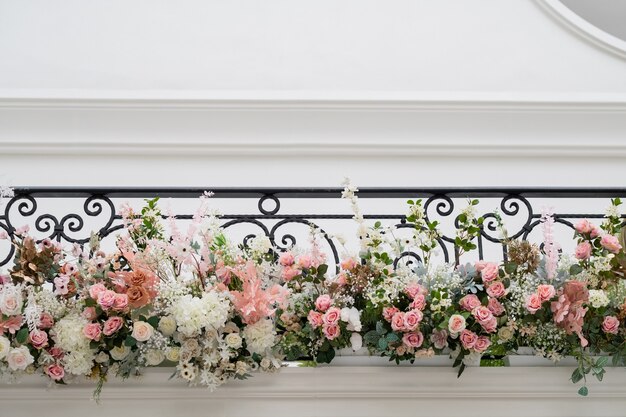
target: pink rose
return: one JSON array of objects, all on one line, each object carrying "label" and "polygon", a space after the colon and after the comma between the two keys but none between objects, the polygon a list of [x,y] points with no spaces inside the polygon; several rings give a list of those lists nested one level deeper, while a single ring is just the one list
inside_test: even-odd
[{"label": "pink rose", "polygon": [[95,320],[97,316],[97,313],[95,307],[86,307],[83,311],[81,315],[82,315],[82,317],[90,321]]},{"label": "pink rose", "polygon": [[497,327],[497,318],[492,316],[490,319],[483,322],[480,322],[481,327],[486,331],[489,333],[493,333],[496,331]]},{"label": "pink rose", "polygon": [[556,292],[555,288],[551,285],[545,284],[541,284],[543,285],[539,285],[537,289],[537,293],[542,303],[543,302],[548,301],[554,297],[556,293]]},{"label": "pink rose", "polygon": [[483,283],[487,284],[488,283],[493,281],[497,279],[499,274],[499,268],[498,264],[492,263],[487,263],[484,267],[481,272],[481,276]]},{"label": "pink rose", "polygon": [[97,283],[99,284],[92,285],[89,289],[89,294],[92,299],[97,300],[100,293],[107,291],[106,287],[101,283]]},{"label": "pink rose", "polygon": [[57,381],[62,380],[65,374],[64,369],[63,367],[56,363],[51,365],[46,368],[46,373],[52,380]]},{"label": "pink rose", "polygon": [[612,316],[606,316],[603,321],[602,326],[602,330],[606,333],[613,334],[617,334],[619,330],[619,321],[616,317]]},{"label": "pink rose", "polygon": [[479,323],[485,322],[492,319],[493,315],[492,313],[487,307],[481,306],[476,308],[472,311],[472,314]]},{"label": "pink rose", "polygon": [[310,268],[312,264],[312,260],[310,256],[306,255],[300,255],[298,258],[297,262],[300,267],[303,268]]},{"label": "pink rose", "polygon": [[30,332],[29,337],[31,344],[34,348],[39,350],[47,346],[48,342],[48,336],[46,332],[41,330],[35,329]]},{"label": "pink rose", "polygon": [[466,321],[464,317],[459,314],[455,314],[450,317],[448,324],[448,330],[453,334],[457,334],[464,330],[466,326]]},{"label": "pink rose", "polygon": [[345,286],[347,283],[347,278],[345,272],[341,271],[337,276],[334,282],[339,286]]},{"label": "pink rose", "polygon": [[53,358],[57,360],[61,360],[63,358],[64,354],[64,353],[61,348],[55,346],[49,349],[48,352]]},{"label": "pink rose", "polygon": [[398,311],[399,313],[399,309],[395,307],[385,307],[383,310],[383,315],[384,319],[388,322],[392,322],[392,318]]},{"label": "pink rose", "polygon": [[481,306],[481,303],[477,296],[473,294],[469,294],[471,295],[467,295],[460,299],[459,303],[461,307],[462,308],[467,311],[471,311],[475,309],[477,307]]},{"label": "pink rose", "polygon": [[586,219],[582,219],[574,226],[576,231],[581,234],[587,234],[591,232],[593,228],[593,225]]},{"label": "pink rose", "polygon": [[98,294],[97,303],[105,310],[107,310],[111,308],[115,303],[116,295],[118,294],[113,291],[109,290],[105,290],[105,291]]},{"label": "pink rose", "polygon": [[283,266],[290,266],[294,264],[295,260],[294,255],[290,252],[284,252],[280,254],[279,259],[279,263]]},{"label": "pink rose", "polygon": [[332,301],[331,297],[327,294],[323,294],[316,299],[315,304],[316,309],[322,312],[325,312],[330,306],[332,302]]},{"label": "pink rose", "polygon": [[405,327],[404,320],[404,313],[400,312],[398,312],[393,315],[391,322],[391,326],[394,331],[400,331],[405,330],[404,325]]},{"label": "pink rose", "polygon": [[423,294],[425,293],[425,289],[420,285],[416,283],[412,283],[407,286],[404,290],[404,291],[410,298],[415,299],[415,297],[419,294]]},{"label": "pink rose", "polygon": [[104,324],[103,332],[105,336],[110,336],[115,333],[123,326],[124,322],[125,321],[121,318],[116,316],[113,316],[108,319]]},{"label": "pink rose", "polygon": [[334,325],[338,323],[341,317],[341,311],[339,308],[335,307],[331,307],[324,313],[323,318],[323,323],[327,326]]},{"label": "pink rose", "polygon": [[419,332],[413,332],[405,333],[402,339],[403,343],[408,347],[416,348],[420,347],[423,343],[424,339],[424,337],[422,333],[418,331]]},{"label": "pink rose", "polygon": [[435,331],[431,334],[430,339],[436,349],[444,349],[448,344],[447,342],[448,334],[446,330],[442,330],[438,331]]},{"label": "pink rose", "polygon": [[528,311],[532,314],[534,314],[539,310],[542,308],[542,304],[540,296],[536,293],[534,293],[527,297],[525,306]]},{"label": "pink rose", "polygon": [[340,265],[343,270],[347,270],[349,271],[355,269],[358,264],[357,262],[354,258],[350,257],[341,261]]},{"label": "pink rose", "polygon": [[89,339],[94,341],[98,341],[100,338],[102,330],[100,325],[97,323],[90,323],[86,325],[85,325],[83,329],[83,334]]},{"label": "pink rose", "polygon": [[49,329],[54,325],[54,321],[53,317],[49,313],[43,312],[40,316],[38,327],[42,329]]},{"label": "pink rose", "polygon": [[328,340],[332,340],[339,336],[340,332],[340,330],[339,326],[335,324],[330,324],[332,325],[324,325],[323,328],[323,332],[325,336]]},{"label": "pink rose", "polygon": [[608,234],[603,236],[602,237],[600,242],[602,246],[608,250],[613,253],[619,253],[622,249],[622,247],[617,237]]},{"label": "pink rose", "polygon": [[501,303],[495,298],[490,298],[487,307],[493,315],[498,316],[502,315],[505,311],[505,310]]},{"label": "pink rose", "polygon": [[479,336],[476,341],[474,348],[475,351],[480,353],[484,352],[488,349],[491,344],[490,340],[488,337],[484,336]]},{"label": "pink rose", "polygon": [[420,311],[425,309],[426,303],[426,299],[424,294],[417,294],[414,299],[410,305],[410,308],[420,310]]},{"label": "pink rose", "polygon": [[284,268],[281,274],[283,279],[288,282],[292,280],[297,276],[301,274],[301,270],[295,268],[289,267],[285,267],[287,268]]},{"label": "pink rose", "polygon": [[469,330],[465,329],[461,332],[460,336],[460,340],[462,344],[465,349],[470,349],[474,347],[478,339],[478,336],[473,332]]},{"label": "pink rose", "polygon": [[316,311],[312,310],[308,313],[307,319],[309,323],[310,323],[313,328],[317,328],[319,327],[323,324],[322,315],[322,314]]},{"label": "pink rose", "polygon": [[592,229],[590,235],[590,236],[592,239],[598,237],[602,232],[600,228],[595,225],[592,225]]},{"label": "pink rose", "polygon": [[501,281],[495,281],[490,284],[487,288],[487,293],[490,297],[499,298],[500,298],[506,295],[506,289],[504,285]]},{"label": "pink rose", "polygon": [[592,247],[590,243],[585,241],[586,242],[579,243],[575,250],[575,257],[580,260],[587,260],[591,256],[592,248]]},{"label": "pink rose", "polygon": [[129,304],[129,299],[127,294],[122,294],[116,293],[113,305],[113,309],[117,311],[123,311],[127,309]]},{"label": "pink rose", "polygon": [[418,310],[412,310],[404,314],[404,328],[407,330],[412,331],[416,329],[423,318],[422,312]]},{"label": "pink rose", "polygon": [[475,267],[476,271],[480,273],[485,267],[488,263],[489,262],[482,260],[480,260],[475,263]]}]

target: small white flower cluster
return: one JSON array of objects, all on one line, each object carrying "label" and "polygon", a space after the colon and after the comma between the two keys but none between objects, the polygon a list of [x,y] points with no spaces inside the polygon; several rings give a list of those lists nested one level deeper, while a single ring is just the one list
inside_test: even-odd
[{"label": "small white flower cluster", "polygon": [[553,323],[547,322],[537,326],[537,330],[533,335],[529,337],[529,345],[535,349],[536,355],[544,357],[556,362],[560,360],[568,347],[567,334],[564,329],[558,327]]},{"label": "small white flower cluster", "polygon": [[224,294],[213,291],[203,293],[201,297],[197,297],[187,294],[177,299],[172,305],[169,311],[174,318],[178,326],[178,330],[187,337],[191,337],[200,334],[202,330],[217,329],[225,325],[231,311],[231,304],[228,298]]},{"label": "small white flower cluster", "polygon": [[261,235],[253,238],[248,242],[248,247],[250,251],[252,256],[256,258],[260,258],[269,252],[272,248],[271,242],[269,238],[265,235]]},{"label": "small white flower cluster", "polygon": [[538,285],[542,284],[543,280],[535,275],[525,274],[517,280],[512,280],[508,289],[507,290],[510,295],[505,301],[505,306],[506,310],[513,319],[520,317],[527,313],[525,302],[528,296],[536,291]]},{"label": "small white flower cluster", "polygon": [[50,314],[55,320],[65,315],[68,310],[69,306],[68,305],[69,301],[58,297],[51,291],[45,290],[34,292],[34,299],[37,305],[44,311]]},{"label": "small white flower cluster", "polygon": [[589,290],[589,301],[593,308],[599,308],[607,306],[610,302],[608,297],[606,293],[602,290],[595,290],[591,289],[593,290]]}]

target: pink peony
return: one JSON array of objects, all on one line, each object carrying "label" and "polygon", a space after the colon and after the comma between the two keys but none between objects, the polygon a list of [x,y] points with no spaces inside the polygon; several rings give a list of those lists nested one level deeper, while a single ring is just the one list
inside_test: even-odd
[{"label": "pink peony", "polygon": [[487,284],[497,279],[499,275],[499,268],[498,264],[492,263],[487,263],[484,267],[481,272],[481,276],[483,283]]},{"label": "pink peony", "polygon": [[391,326],[394,331],[401,331],[405,330],[404,317],[404,313],[402,312],[398,312],[393,315],[391,322]]},{"label": "pink peony", "polygon": [[555,288],[551,285],[545,284],[540,284],[537,289],[537,293],[542,303],[548,301],[554,297],[556,293],[556,292]]},{"label": "pink peony", "polygon": [[47,367],[45,371],[46,373],[52,380],[57,381],[62,380],[65,374],[64,369],[61,365],[55,363]]},{"label": "pink peony", "polygon": [[536,293],[534,293],[530,295],[526,298],[525,308],[532,314],[536,314],[535,313],[542,308],[542,302],[540,296]]},{"label": "pink peony", "polygon": [[593,239],[601,235],[602,231],[600,228],[595,225],[592,225],[592,229],[590,235],[591,238]]},{"label": "pink peony", "polygon": [[399,312],[399,309],[395,307],[385,307],[383,310],[383,315],[384,319],[388,322],[391,322],[393,316],[398,312]]},{"label": "pink peony", "polygon": [[418,310],[412,310],[404,314],[404,329],[411,331],[417,329],[420,323],[423,318],[422,312]]},{"label": "pink peony", "polygon": [[613,334],[617,334],[619,330],[619,321],[616,317],[612,316],[606,316],[603,321],[602,326],[602,330],[606,333]]},{"label": "pink peony", "polygon": [[103,330],[103,334],[106,336],[110,336],[117,332],[123,325],[125,321],[121,318],[116,316],[113,316],[108,319],[104,324]]},{"label": "pink peony", "polygon": [[34,348],[39,350],[47,346],[48,342],[48,336],[46,332],[41,330],[36,329],[29,332],[29,339],[31,344]]},{"label": "pink peony", "polygon": [[487,293],[490,297],[499,298],[500,298],[506,295],[506,289],[504,285],[501,281],[495,281],[490,284],[487,288]]},{"label": "pink peony", "polygon": [[606,235],[602,236],[600,243],[604,248],[613,253],[619,253],[622,249],[622,247],[617,237],[610,235]]},{"label": "pink peony", "polygon": [[462,308],[467,311],[471,311],[480,306],[481,306],[481,303],[477,296],[473,294],[469,294],[471,295],[467,295],[460,299],[459,303],[461,307]]},{"label": "pink peony", "polygon": [[577,245],[576,249],[575,250],[575,257],[580,260],[586,260],[590,258],[592,251],[592,247],[590,243],[585,241]]},{"label": "pink peony", "polygon": [[334,325],[338,323],[341,317],[341,311],[339,308],[335,307],[330,307],[323,316],[323,323],[327,326]]},{"label": "pink peony", "polygon": [[485,336],[479,336],[476,341],[474,348],[475,351],[480,353],[484,352],[488,349],[491,344],[491,342],[489,338]]},{"label": "pink peony", "polygon": [[307,319],[309,323],[310,323],[313,328],[317,328],[321,326],[323,323],[322,314],[316,311],[312,310],[308,313]]},{"label": "pink peony", "polygon": [[405,333],[402,339],[403,343],[408,347],[416,348],[420,347],[423,343],[424,339],[424,337],[422,333],[418,331],[419,332],[413,332]]},{"label": "pink peony", "polygon": [[339,326],[335,324],[330,324],[332,325],[324,325],[323,328],[323,332],[325,336],[328,340],[332,340],[336,338],[340,335],[340,330]]},{"label": "pink peony", "polygon": [[294,255],[290,252],[284,252],[280,254],[279,259],[279,263],[283,266],[290,266],[294,264],[295,260],[295,259]]},{"label": "pink peony", "polygon": [[504,307],[502,305],[498,300],[494,298],[490,298],[488,304],[487,308],[490,310],[493,315],[498,316],[502,315],[505,311]]},{"label": "pink peony", "polygon": [[460,340],[462,344],[465,349],[472,349],[475,345],[478,339],[478,336],[473,332],[469,330],[465,329],[461,332],[460,336]]},{"label": "pink peony", "polygon": [[89,323],[84,326],[83,331],[84,336],[91,340],[96,341],[98,341],[100,338],[102,330],[100,325],[97,323]]},{"label": "pink peony", "polygon": [[327,294],[323,294],[316,299],[315,304],[316,309],[322,312],[324,312],[331,306],[332,302],[332,301],[331,297]]},{"label": "pink peony", "polygon": [[574,226],[576,231],[581,234],[587,234],[592,232],[594,226],[586,219],[582,219]]}]

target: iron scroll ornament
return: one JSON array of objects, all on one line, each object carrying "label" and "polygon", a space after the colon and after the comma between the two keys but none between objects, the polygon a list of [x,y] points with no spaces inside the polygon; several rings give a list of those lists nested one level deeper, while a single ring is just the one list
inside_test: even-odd
[{"label": "iron scroll ornament", "polygon": [[[287,250],[298,243],[295,235],[281,229],[299,225],[307,228],[314,227],[321,231],[334,264],[338,267],[340,260],[336,239],[326,232],[333,232],[319,224],[324,221],[352,222],[353,214],[317,212],[313,213],[283,212],[284,202],[291,200],[311,200],[314,207],[321,210],[322,202],[341,198],[342,188],[166,188],[156,187],[152,188],[108,187],[104,188],[56,187],[16,187],[12,198],[6,202],[0,216],[0,229],[12,238],[18,227],[25,223],[32,223],[39,239],[47,238],[61,242],[83,244],[89,241],[92,231],[104,238],[122,229],[119,205],[129,199],[162,197],[176,200],[197,198],[207,190],[213,191],[215,200],[247,199],[256,202],[256,211],[240,214],[226,213],[221,216],[223,227],[227,230],[237,225],[250,229],[243,240],[244,245],[257,234],[266,235],[277,250]],[[496,200],[499,216],[509,220],[517,219],[517,226],[510,230],[510,237],[526,240],[541,223],[541,212],[533,201],[551,199],[601,200],[606,204],[609,198],[626,197],[626,188],[361,188],[358,193],[360,199],[378,199],[387,202],[400,212],[406,208],[396,200],[422,198],[428,219],[450,225],[437,241],[446,262],[459,261],[454,241],[459,201],[469,198]],[[480,213],[485,220],[477,241],[479,258],[483,260],[485,243],[503,244],[496,232],[495,211]],[[581,218],[601,219],[604,215],[599,212],[585,213],[559,212],[554,215],[556,223],[573,229],[573,220]],[[378,214],[368,213],[363,216],[368,221],[386,221],[399,229],[410,228],[404,214]],[[80,209],[56,214],[40,209],[42,201],[62,203],[63,209],[79,204]],[[406,251],[393,264],[417,262],[421,260],[416,252]],[[0,249],[0,266],[8,264],[14,255],[14,248],[10,244],[6,250]],[[187,220],[193,218],[193,214],[175,213],[176,219]],[[506,247],[502,244],[502,256],[506,259]],[[94,226],[87,226],[87,218]]]}]

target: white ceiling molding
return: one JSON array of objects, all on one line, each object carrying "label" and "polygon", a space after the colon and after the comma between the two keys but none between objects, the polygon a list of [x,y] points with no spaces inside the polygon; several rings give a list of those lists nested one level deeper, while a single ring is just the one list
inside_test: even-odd
[{"label": "white ceiling molding", "polygon": [[610,34],[588,22],[570,9],[559,0],[536,0],[537,3],[560,23],[597,47],[622,58],[626,60],[626,42]]}]

